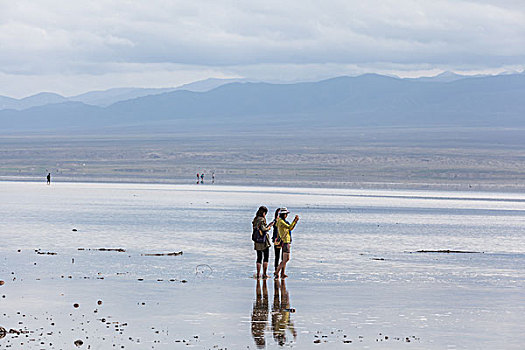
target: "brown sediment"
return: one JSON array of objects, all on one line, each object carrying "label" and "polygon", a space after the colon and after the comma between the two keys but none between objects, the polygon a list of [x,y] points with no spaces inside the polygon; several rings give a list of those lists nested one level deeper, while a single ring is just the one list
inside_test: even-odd
[{"label": "brown sediment", "polygon": [[180,252],[164,253],[152,253],[140,254],[143,256],[178,256],[183,254],[183,251],[178,251]]},{"label": "brown sediment", "polygon": [[79,248],[76,250],[82,251],[86,250],[87,251],[93,251],[91,250],[98,251],[110,251],[121,252],[125,252],[127,251],[123,248],[93,248],[95,249],[87,248]]},{"label": "brown sediment", "polygon": [[44,252],[39,250],[35,250],[36,253],[40,255],[57,255],[57,253],[55,252]]},{"label": "brown sediment", "polygon": [[484,252],[470,251],[452,250],[418,250],[417,253],[455,253],[474,254],[479,254]]}]

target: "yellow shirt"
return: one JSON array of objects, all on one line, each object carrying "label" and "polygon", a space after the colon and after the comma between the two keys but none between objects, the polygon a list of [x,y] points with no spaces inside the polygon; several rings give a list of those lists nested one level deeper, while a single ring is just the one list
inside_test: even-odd
[{"label": "yellow shirt", "polygon": [[277,222],[277,226],[279,234],[280,237],[283,243],[290,243],[291,241],[290,233],[294,228],[296,224],[296,221],[294,221],[290,224],[287,224],[283,219],[279,218]]}]

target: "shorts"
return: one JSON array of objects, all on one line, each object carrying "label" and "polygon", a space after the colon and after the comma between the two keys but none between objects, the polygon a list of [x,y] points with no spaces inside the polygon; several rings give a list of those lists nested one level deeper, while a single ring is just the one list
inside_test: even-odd
[{"label": "shorts", "polygon": [[291,251],[291,243],[283,243],[282,246],[282,252],[285,253],[290,253]]}]

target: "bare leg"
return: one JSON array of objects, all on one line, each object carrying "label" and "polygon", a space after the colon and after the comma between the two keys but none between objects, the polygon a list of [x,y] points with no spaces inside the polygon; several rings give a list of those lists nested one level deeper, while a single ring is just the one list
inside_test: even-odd
[{"label": "bare leg", "polygon": [[267,278],[268,276],[267,277],[267,272],[268,262],[263,262],[263,278]]},{"label": "bare leg", "polygon": [[280,273],[280,277],[282,278],[286,278],[287,276],[285,273],[285,271],[286,265],[289,260],[290,256],[290,253],[283,253],[283,259],[280,265],[279,271]]},{"label": "bare leg", "polygon": [[283,251],[283,255],[282,260],[277,269],[275,273],[276,277],[279,277],[279,273],[281,276],[281,278],[285,278],[282,276],[285,276],[285,268],[287,263],[289,259],[289,253],[284,253]]},{"label": "bare leg", "polygon": [[260,273],[261,267],[261,263],[256,263],[257,274],[256,275],[257,279],[260,279]]}]

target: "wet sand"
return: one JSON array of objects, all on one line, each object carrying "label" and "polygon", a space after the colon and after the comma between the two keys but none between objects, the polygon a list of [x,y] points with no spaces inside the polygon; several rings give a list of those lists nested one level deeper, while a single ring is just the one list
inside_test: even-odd
[{"label": "wet sand", "polygon": [[[190,186],[86,184],[57,184],[51,187],[39,184],[0,182],[2,197],[0,211],[5,223],[1,226],[0,295],[0,348],[20,349],[107,349],[111,348],[150,349],[196,348],[201,349],[314,348],[463,349],[520,349],[524,340],[521,325],[525,322],[523,300],[525,248],[523,239],[525,198],[520,194],[383,191],[350,191],[319,189],[285,189],[234,187],[198,188]],[[254,258],[249,229],[252,214],[260,202],[273,208],[282,202],[302,217],[294,237],[288,280],[253,280]]]}]

